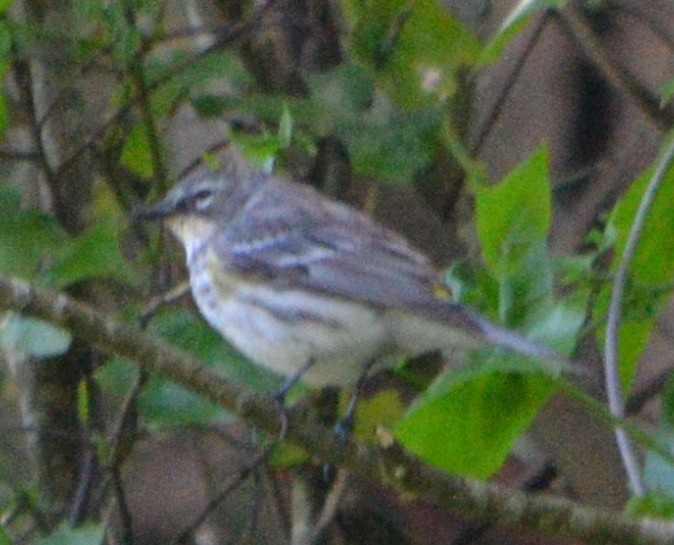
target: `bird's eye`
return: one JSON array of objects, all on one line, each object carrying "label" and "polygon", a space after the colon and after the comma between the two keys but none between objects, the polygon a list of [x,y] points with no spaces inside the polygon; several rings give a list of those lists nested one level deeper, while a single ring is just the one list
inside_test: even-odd
[{"label": "bird's eye", "polygon": [[192,196],[192,200],[193,204],[195,210],[199,211],[203,211],[207,209],[210,205],[213,199],[213,191],[209,189],[201,189]]}]

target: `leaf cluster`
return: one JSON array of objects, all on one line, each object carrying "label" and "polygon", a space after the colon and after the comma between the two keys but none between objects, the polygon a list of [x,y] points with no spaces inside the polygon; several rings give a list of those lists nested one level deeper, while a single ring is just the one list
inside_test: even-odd
[{"label": "leaf cluster", "polygon": [[[612,282],[652,170],[636,178],[597,231],[588,235],[587,249],[574,255],[554,256],[548,251],[553,203],[547,147],[541,145],[519,166],[495,184],[487,183],[484,167],[470,149],[458,111],[466,104],[473,76],[488,63],[496,61],[534,13],[562,9],[564,1],[522,1],[490,43],[483,44],[435,0],[346,0],[339,2],[344,24],[344,61],[336,66],[304,73],[306,94],[271,93],[262,90],[234,40],[197,53],[178,45],[168,20],[168,1],[107,2],[90,0],[72,3],[74,28],[64,30],[9,18],[9,2],[0,3],[0,76],[44,55],[45,43],[67,44],[64,68],[84,76],[104,71],[111,84],[103,93],[105,105],[92,138],[75,149],[96,149],[102,162],[97,168],[103,181],[93,186],[89,227],[82,233],[69,233],[52,214],[23,206],[27,183],[4,174],[0,184],[0,275],[16,276],[56,290],[76,292],[92,285],[107,294],[125,293],[109,311],[134,324],[147,296],[146,287],[172,255],[160,233],[141,231],[129,221],[133,207],[166,189],[170,126],[183,108],[190,108],[202,122],[230,121],[222,141],[233,142],[249,160],[267,169],[285,167],[294,153],[312,159],[322,138],[335,138],[345,145],[352,177],[382,182],[384,191],[411,185],[441,154],[458,167],[460,183],[474,198],[474,223],[480,258],[450,267],[443,274],[455,297],[502,325],[510,327],[573,358],[578,341],[587,337],[603,342]],[[560,387],[569,389],[563,369],[552,369],[493,349],[469,355],[464,366],[442,372],[406,410],[398,396],[389,390],[362,404],[358,433],[368,435],[372,423],[385,421],[403,446],[427,462],[455,474],[486,479],[498,471],[542,407]],[[640,356],[672,291],[674,217],[670,212],[674,189],[674,169],[668,166],[632,261],[620,328],[620,372],[625,396],[630,393]],[[161,309],[151,318],[148,329],[254,389],[271,391],[279,380],[255,368],[201,321],[189,304]],[[228,422],[232,416],[197,395],[153,376],[144,383],[136,404],[145,429]],[[0,349],[38,358],[65,354],[78,334],[13,314],[0,323]],[[635,513],[672,516],[674,468],[661,456],[647,449],[644,473],[650,493],[632,505]],[[97,386],[112,397],[122,398],[140,377],[129,362],[113,356],[92,374]],[[674,382],[664,387],[662,415],[655,440],[670,451],[674,418]],[[61,528],[40,543],[97,543],[101,533]],[[9,93],[0,94],[0,130],[10,138]],[[36,142],[37,163],[47,163],[45,150]],[[662,103],[671,100],[672,84],[662,88]],[[254,129],[239,131],[245,119]],[[62,163],[81,159],[78,151]],[[204,150],[203,161],[216,160]],[[44,120],[29,121],[38,129]]]}]

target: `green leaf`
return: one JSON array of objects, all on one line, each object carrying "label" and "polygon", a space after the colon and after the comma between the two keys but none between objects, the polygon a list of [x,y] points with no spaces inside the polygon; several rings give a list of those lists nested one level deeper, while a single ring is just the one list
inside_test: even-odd
[{"label": "green leaf", "polygon": [[4,188],[0,190],[0,274],[22,277],[29,280],[34,280],[44,259],[67,239],[66,235],[60,226],[53,217],[43,213],[31,210],[24,211],[20,210],[20,200],[17,194],[10,189]]},{"label": "green leaf", "polygon": [[310,461],[311,457],[307,451],[293,443],[286,441],[277,444],[270,454],[268,462],[273,468],[287,469],[291,467],[299,466]]},{"label": "green leaf", "polygon": [[157,117],[164,117],[170,114],[184,98],[204,90],[209,91],[213,85],[209,83],[215,79],[220,81],[225,77],[229,86],[238,87],[248,81],[239,60],[229,52],[218,52],[202,56],[193,62],[189,62],[185,53],[177,52],[170,55],[152,58],[145,64],[145,75],[150,85],[157,80],[162,82],[152,94],[151,99],[151,110],[153,115]]},{"label": "green leaf", "polygon": [[4,526],[0,526],[0,545],[13,545],[14,541],[7,532]]},{"label": "green leaf", "polygon": [[357,64],[346,64],[335,69],[310,79],[311,99],[293,109],[294,119],[304,121],[315,133],[336,135],[347,145],[355,175],[362,175],[401,184],[409,184],[416,172],[431,162],[444,114],[440,107],[416,107],[404,111],[381,92],[375,93],[373,76]]},{"label": "green leaf", "polygon": [[650,493],[643,497],[636,496],[632,496],[629,501],[626,510],[628,514],[634,517],[644,517],[666,519],[674,519],[674,498],[664,490],[660,490]]},{"label": "green leaf", "polygon": [[515,247],[516,252],[512,252],[513,246],[509,244],[503,247],[504,252],[511,252],[502,256],[503,261],[508,261],[514,257],[514,260],[501,270],[497,279],[499,283],[498,300],[498,309],[501,322],[510,326],[520,327],[526,324],[530,315],[538,311],[539,306],[548,306],[552,299],[553,289],[552,266],[548,254],[546,240],[542,238],[537,240],[532,240],[528,248],[525,243]]},{"label": "green leaf", "polygon": [[456,87],[456,74],[461,67],[474,65],[480,49],[476,38],[454,19],[450,13],[434,0],[418,0],[412,3],[405,0],[375,0],[367,3],[348,7],[352,15],[357,14],[358,20],[352,35],[352,49],[355,57],[374,69],[378,79],[390,95],[404,108],[418,108],[421,101],[443,99],[454,94]]},{"label": "green leaf", "polygon": [[11,313],[0,323],[0,345],[4,351],[15,353],[38,358],[55,356],[65,353],[70,345],[72,338],[70,333],[46,322]]},{"label": "green leaf", "polygon": [[661,102],[660,101],[661,106],[664,106],[671,101],[674,96],[674,78],[669,80],[662,86],[660,90]]},{"label": "green leaf", "polygon": [[[122,223],[128,221],[128,214],[121,204],[114,190],[110,184],[98,184],[94,189],[94,193],[92,201],[94,217],[100,222],[116,222],[120,225],[119,230],[123,230]],[[119,237],[115,234],[114,239]]]},{"label": "green leaf", "polygon": [[[233,52],[225,50],[210,53],[200,57],[189,65],[172,79],[179,81],[182,88],[189,93],[198,92],[211,88],[213,80],[220,81],[226,79],[228,86],[233,86],[235,90],[249,85],[253,81],[244,67],[239,56]],[[176,68],[170,64],[167,69],[173,72]],[[184,64],[184,60],[180,60],[180,64]]]},{"label": "green leaf", "polygon": [[105,529],[102,524],[87,524],[79,526],[76,528],[71,527],[68,523],[63,522],[53,533],[46,537],[37,540],[35,545],[100,545],[103,539]]},{"label": "green leaf", "polygon": [[[190,60],[184,53],[178,52],[151,58],[145,65],[145,75],[150,85],[158,80],[162,82],[151,96],[151,110],[154,116],[163,117],[168,116],[185,97],[190,97],[196,104],[199,115],[210,117],[218,116],[231,109],[233,101],[238,103],[242,94],[247,94],[242,88],[250,82],[250,78],[241,63],[240,59],[230,51],[220,51],[201,56],[195,60]],[[223,79],[227,81],[228,97],[217,97],[210,95],[198,95],[212,92],[214,79],[221,83]]]},{"label": "green leaf", "polygon": [[139,410],[147,425],[161,427],[173,427],[181,425],[210,423],[215,421],[224,423],[232,421],[233,417],[221,407],[192,391],[154,376],[145,386],[139,398]]},{"label": "green leaf", "polygon": [[221,116],[231,110],[235,109],[236,105],[240,104],[239,100],[210,94],[196,95],[190,99],[190,103],[200,117],[205,118],[213,118]]},{"label": "green leaf", "polygon": [[[3,22],[0,22],[0,60],[4,66],[7,60],[7,55],[10,53],[12,44],[12,36],[7,24]],[[5,68],[3,74],[6,70]]]},{"label": "green leaf", "polygon": [[124,7],[119,3],[114,2],[108,4],[105,12],[114,35],[112,42],[112,57],[121,68],[128,69],[134,62],[138,62],[137,55],[142,47],[142,39],[141,32],[139,27],[128,24],[124,11]]},{"label": "green leaf", "polygon": [[[639,512],[654,508],[656,514],[664,514],[670,517],[674,514],[674,467],[655,452],[647,451],[643,474],[644,480],[650,493],[645,504],[632,505],[631,508]],[[670,452],[674,452],[674,428],[666,417],[660,424],[654,438],[659,444],[667,447]],[[669,381],[668,394],[671,398],[671,381]]]},{"label": "green leaf", "polygon": [[490,41],[483,50],[480,59],[480,64],[491,63],[496,61],[512,38],[518,34],[529,22],[532,16],[536,11],[546,9],[560,9],[565,5],[567,0],[520,0],[503,22],[497,33],[492,37]]},{"label": "green leaf", "polygon": [[[474,301],[477,294],[492,301],[488,308],[498,308],[502,322],[528,331],[528,335],[566,354],[574,347],[577,333],[584,320],[589,291],[580,290],[558,301],[553,295],[553,266],[546,247],[551,213],[551,192],[548,180],[546,150],[542,148],[495,187],[479,187],[476,192],[477,228],[487,270],[477,269],[472,283],[461,282],[461,289],[467,299]],[[405,446],[428,461],[444,469],[471,477],[486,478],[499,469],[514,444],[555,389],[553,378],[565,370],[559,366],[530,361],[518,354],[498,350],[471,355],[474,364],[445,374],[417,402],[395,432]]]},{"label": "green leaf", "polygon": [[76,28],[85,28],[86,25],[90,25],[94,21],[101,23],[104,15],[104,5],[100,2],[96,0],[80,0],[72,5],[72,10],[74,18],[74,24],[77,25]]},{"label": "green leaf", "polygon": [[[637,512],[654,510],[654,514],[662,514],[671,517],[674,513],[674,468],[669,462],[653,451],[647,451],[643,474],[644,480],[650,493],[646,500],[645,505],[641,503],[631,506]],[[660,415],[660,419],[654,439],[671,452],[674,452],[674,379],[670,376],[666,382],[662,397],[662,409]]]},{"label": "green leaf", "polygon": [[120,159],[121,163],[130,170],[142,178],[149,179],[154,175],[154,162],[147,133],[143,124],[137,123],[131,130],[123,147]]},{"label": "green leaf", "polygon": [[[671,204],[674,200],[674,167],[670,166],[665,175],[644,225],[631,265],[631,277],[635,283],[649,285],[668,283],[674,279],[674,247],[671,243],[674,238],[674,218],[671,213]],[[650,169],[633,183],[629,190],[615,207],[609,219],[609,227],[615,234],[615,243],[616,257],[612,265],[612,271],[616,270],[623,251],[638,208],[647,185],[654,172]]]},{"label": "green leaf", "polygon": [[136,365],[130,361],[117,357],[113,357],[104,365],[98,368],[94,372],[94,376],[101,389],[112,394],[123,396],[129,391],[137,377],[138,373],[138,369]]},{"label": "green leaf", "polygon": [[232,132],[230,136],[232,141],[242,153],[245,159],[252,163],[265,172],[272,172],[276,160],[282,149],[278,136],[268,134],[254,135]]},{"label": "green leaf", "polygon": [[516,440],[526,429],[542,405],[554,391],[554,384],[550,379],[538,374],[505,374],[485,368],[468,368],[444,374],[414,405],[396,428],[395,434],[405,448],[440,468],[459,475],[476,478],[487,478],[500,468]]},{"label": "green leaf", "polygon": [[133,277],[120,250],[118,233],[120,228],[113,222],[104,222],[95,226],[85,233],[69,240],[55,253],[51,266],[43,273],[42,280],[55,289],[60,289],[86,279],[113,279],[125,284],[132,284]]},{"label": "green leaf", "polygon": [[[371,74],[361,66],[351,63],[309,78],[311,98],[299,99],[266,95],[251,95],[244,101],[229,97],[203,96],[192,99],[193,106],[203,115],[217,115],[228,110],[246,111],[267,122],[275,124],[284,119],[284,108],[292,116],[295,145],[300,141],[304,130],[316,136],[334,135],[343,140],[347,146],[355,174],[369,176],[395,183],[410,183],[415,173],[430,162],[437,146],[439,130],[445,113],[440,106],[421,107],[404,111],[381,92],[374,93],[374,80]],[[275,134],[250,135],[233,132],[232,138],[250,160],[266,169],[283,148],[279,131]]]},{"label": "green leaf", "polygon": [[[406,414],[405,406],[399,392],[392,389],[388,389],[379,392],[373,396],[358,401],[357,412],[354,433],[360,437],[373,443],[376,439],[376,431],[379,426],[392,427]],[[351,392],[343,391],[340,400],[340,414],[345,414],[348,408],[348,404],[351,400]]]},{"label": "green leaf", "polygon": [[[263,391],[273,391],[278,387],[279,379],[275,376],[252,364],[225,342],[221,336],[200,319],[175,308],[164,309],[154,317],[149,329],[174,343],[208,365],[215,366],[227,377]],[[152,377],[145,386],[139,400],[139,406],[143,417],[149,425],[160,426],[174,426],[178,423],[184,424],[230,421],[231,415],[219,406],[194,393],[175,384],[157,377]],[[118,391],[130,386],[133,376],[126,365],[122,363],[119,367],[99,376],[103,383]]]},{"label": "green leaf", "polygon": [[578,333],[586,320],[587,308],[587,303],[591,293],[589,289],[581,289],[571,293],[562,299],[555,301],[550,300],[532,309],[527,317],[528,321],[525,327],[529,338],[543,342],[548,346],[557,350],[560,354],[569,355],[575,349]]},{"label": "green leaf", "polygon": [[77,405],[78,409],[77,411],[80,422],[85,426],[91,425],[91,416],[90,412],[91,404],[91,393],[89,389],[89,382],[85,380],[81,380],[78,382],[77,395]]},{"label": "green leaf", "polygon": [[[2,93],[0,93],[0,135],[4,134],[7,127],[8,120],[8,116],[7,101],[5,95]],[[0,67],[1,76],[5,71],[5,67]]]},{"label": "green leaf", "polygon": [[335,133],[346,142],[355,173],[380,179],[399,184],[410,184],[415,173],[429,163],[435,148],[436,137],[442,121],[442,112],[436,109],[422,109],[408,112],[392,112],[382,116],[376,110],[356,117],[344,118],[336,122]]},{"label": "green leaf", "polygon": [[502,182],[495,186],[478,188],[476,198],[477,231],[486,264],[491,273],[498,278],[514,268],[529,254],[532,247],[538,245],[546,239],[550,224],[551,210],[551,192],[548,176],[547,149],[541,148],[527,161],[509,174]]},{"label": "green leaf", "polygon": [[[671,242],[674,238],[674,216],[671,212],[671,204],[674,200],[674,167],[670,166],[666,172],[644,224],[629,270],[629,280],[625,292],[619,334],[620,343],[619,360],[621,376],[624,385],[629,386],[637,365],[637,361],[646,343],[658,316],[668,298],[674,277],[674,248]],[[615,273],[622,257],[627,239],[645,190],[653,174],[653,169],[649,169],[635,181],[610,214],[605,236],[614,243],[614,257],[609,271]],[[605,320],[609,305],[612,286],[607,282],[601,289],[594,308],[595,316]],[[602,327],[598,332],[602,343],[605,331]]]},{"label": "green leaf", "polygon": [[308,77],[308,84],[311,91],[312,100],[319,102],[323,109],[338,112],[361,113],[371,107],[375,91],[374,79],[370,72],[359,64],[347,62],[319,74],[313,74]]},{"label": "green leaf", "polygon": [[507,175],[501,183],[492,187],[479,187],[476,192],[477,229],[487,271],[492,280],[483,279],[481,283],[483,294],[493,298],[487,308],[497,308],[501,323],[527,331],[528,335],[564,353],[569,353],[575,344],[576,336],[583,322],[589,291],[586,286],[578,287],[561,301],[554,295],[553,262],[546,247],[551,215],[551,191],[548,179],[547,153],[545,148],[541,148],[529,160]]}]

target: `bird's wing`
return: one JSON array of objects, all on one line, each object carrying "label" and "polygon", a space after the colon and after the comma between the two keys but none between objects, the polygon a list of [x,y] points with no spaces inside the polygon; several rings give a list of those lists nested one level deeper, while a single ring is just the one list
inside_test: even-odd
[{"label": "bird's wing", "polygon": [[335,226],[310,226],[296,228],[271,234],[263,238],[249,239],[232,245],[225,242],[217,245],[218,250],[231,266],[243,273],[252,273],[278,285],[287,284],[334,296],[361,300],[382,307],[424,307],[428,299],[435,299],[433,289],[436,279],[434,271],[424,260],[400,251],[383,240],[370,239],[356,240],[352,231]]},{"label": "bird's wing", "polygon": [[278,285],[287,284],[330,295],[360,300],[382,308],[406,308],[426,314],[443,313],[448,301],[441,300],[435,291],[439,286],[437,274],[425,256],[410,246],[405,239],[373,222],[358,212],[324,197],[308,188],[277,185],[243,211],[238,218],[224,229],[215,246],[222,259],[243,274],[260,275],[267,281]]}]

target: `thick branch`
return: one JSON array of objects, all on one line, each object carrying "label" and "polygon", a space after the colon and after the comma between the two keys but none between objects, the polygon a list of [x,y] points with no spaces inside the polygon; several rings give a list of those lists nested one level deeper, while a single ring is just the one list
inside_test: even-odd
[{"label": "thick branch", "polygon": [[[461,479],[446,474],[407,454],[394,443],[377,451],[356,441],[344,443],[330,431],[314,424],[303,412],[290,410],[288,437],[325,462],[345,468],[366,481],[376,481],[396,489],[408,497],[417,496],[428,499],[448,509],[454,509],[481,522],[500,523],[516,528],[562,537],[584,540],[591,543],[658,544],[674,542],[674,525],[668,522],[642,518],[636,519],[620,513],[586,507],[566,499],[542,495],[533,495],[499,485]],[[33,287],[24,281],[0,277],[0,308],[11,309],[71,330],[77,336],[119,355],[135,361],[145,370],[157,373],[199,393],[229,409],[235,410],[250,424],[271,433],[278,433],[279,417],[275,402],[265,396],[250,392],[224,379],[221,375],[159,339],[116,321],[90,307],[77,302],[64,295]]]},{"label": "thick branch", "polygon": [[674,124],[674,112],[669,105],[662,106],[660,97],[645,86],[624,66],[619,63],[608,53],[594,33],[580,10],[570,5],[567,10],[556,12],[557,19],[576,42],[596,69],[616,91],[632,99],[636,105],[660,131],[668,131]]}]

